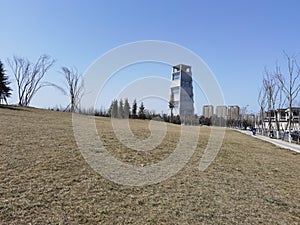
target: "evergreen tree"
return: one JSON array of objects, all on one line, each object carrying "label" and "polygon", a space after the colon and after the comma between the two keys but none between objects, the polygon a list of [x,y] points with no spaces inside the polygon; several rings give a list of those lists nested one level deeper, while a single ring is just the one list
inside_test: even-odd
[{"label": "evergreen tree", "polygon": [[118,113],[118,118],[119,118],[123,119],[124,117],[124,108],[123,101],[121,98],[119,102]]},{"label": "evergreen tree", "polygon": [[7,97],[8,99],[11,95],[11,89],[8,85],[11,83],[8,81],[8,77],[5,74],[5,70],[3,65],[1,61],[0,62],[0,104],[3,101],[5,101],[7,105]]},{"label": "evergreen tree", "polygon": [[137,116],[137,103],[135,98],[132,106],[132,117],[135,119]]},{"label": "evergreen tree", "polygon": [[130,106],[127,98],[125,99],[124,108],[124,118],[127,119],[129,118],[130,114]]},{"label": "evergreen tree", "polygon": [[111,107],[110,114],[111,117],[113,118],[117,118],[118,116],[118,101],[117,100],[113,100]]},{"label": "evergreen tree", "polygon": [[141,106],[140,104],[138,115],[139,119],[145,119],[146,118],[145,113],[145,108],[143,104],[143,102],[141,102]]},{"label": "evergreen tree", "polygon": [[111,117],[112,115],[113,101],[112,101],[110,106],[108,110],[108,116]]}]

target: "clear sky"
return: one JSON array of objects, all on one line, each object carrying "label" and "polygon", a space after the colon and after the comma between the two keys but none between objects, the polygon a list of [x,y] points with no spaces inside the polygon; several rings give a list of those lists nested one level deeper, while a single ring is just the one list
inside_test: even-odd
[{"label": "clear sky", "polygon": [[[224,93],[226,104],[244,106],[249,105],[248,110],[254,112],[258,111],[257,99],[258,89],[261,84],[264,67],[274,68],[276,61],[284,63],[283,51],[292,54],[300,54],[300,1],[296,0],[243,0],[223,0],[168,1],[154,0],[150,1],[138,0],[117,1],[111,0],[104,1],[28,0],[1,0],[0,27],[1,27],[0,56],[12,80],[6,60],[14,55],[27,57],[31,60],[36,60],[43,53],[49,54],[57,60],[55,65],[46,76],[45,80],[61,84],[63,79],[59,71],[61,66],[75,67],[82,73],[100,56],[115,47],[131,42],[146,40],[159,40],[173,42],[189,49],[201,57],[215,75]],[[32,101],[33,106],[42,107],[67,106],[68,98],[52,88],[45,88]],[[169,67],[164,66],[149,75],[162,75],[169,79],[171,71]],[[106,107],[111,101],[109,95],[99,99],[100,104]],[[15,92],[9,103],[17,103]],[[195,93],[195,100],[201,99],[201,94]],[[115,82],[115,89],[121,88]],[[128,73],[132,73],[129,68]]]}]

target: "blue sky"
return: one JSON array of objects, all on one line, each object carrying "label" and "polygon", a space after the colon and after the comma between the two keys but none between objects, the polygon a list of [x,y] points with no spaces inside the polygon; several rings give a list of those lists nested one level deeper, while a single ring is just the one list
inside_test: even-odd
[{"label": "blue sky", "polygon": [[[42,54],[49,54],[57,60],[55,65],[46,76],[44,80],[62,84],[63,79],[59,71],[61,66],[76,67],[82,74],[99,57],[117,46],[132,42],[144,40],[161,40],[175,43],[189,49],[201,57],[210,68],[216,77],[224,93],[226,104],[230,105],[235,104],[242,106],[249,105],[248,110],[254,112],[258,111],[257,96],[265,65],[273,70],[276,61],[285,66],[283,51],[292,54],[300,54],[300,32],[299,28],[300,20],[300,2],[296,0],[278,1],[279,0],[242,1],[238,0],[220,1],[157,1],[132,0],[124,1],[79,1],[54,0],[50,1],[30,0],[25,1],[7,0],[1,0],[0,28],[1,26],[0,56],[12,80],[6,60],[14,55],[26,57],[34,61]],[[38,107],[52,107],[56,105],[67,106],[68,98],[52,88],[45,88],[32,100],[32,105]],[[171,72],[169,66],[155,67],[154,71],[149,74],[149,65],[133,70],[145,75],[160,75],[169,78]],[[105,107],[110,104],[110,94],[116,93],[120,88],[116,77],[114,84],[112,78],[107,96],[99,99],[99,103]],[[204,101],[199,89],[194,95],[199,109]],[[139,75],[135,74],[126,78],[128,83]],[[9,103],[17,103],[15,92],[14,96],[10,99]],[[132,70],[128,69],[122,72],[133,74]],[[156,111],[166,110],[157,107]]]}]

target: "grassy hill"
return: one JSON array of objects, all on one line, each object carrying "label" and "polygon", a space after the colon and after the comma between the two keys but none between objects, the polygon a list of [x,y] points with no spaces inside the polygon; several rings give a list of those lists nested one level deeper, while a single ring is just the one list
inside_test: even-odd
[{"label": "grassy hill", "polygon": [[[199,162],[208,141],[210,129],[206,127],[201,127],[199,141],[196,151],[187,165],[173,177],[158,184],[140,187],[119,185],[104,178],[91,169],[77,148],[73,133],[71,114],[37,109],[0,106],[0,224],[143,224],[300,224],[300,155],[228,129],[222,147],[216,159],[205,172],[198,172]],[[180,126],[168,124],[167,134],[162,145],[150,152],[136,152],[125,147],[115,138],[109,118],[96,118],[97,127],[101,132],[101,138],[113,156],[124,162],[138,166],[152,164],[167,157],[175,147],[180,135]],[[132,132],[141,138],[149,136],[148,121],[130,120]]]}]

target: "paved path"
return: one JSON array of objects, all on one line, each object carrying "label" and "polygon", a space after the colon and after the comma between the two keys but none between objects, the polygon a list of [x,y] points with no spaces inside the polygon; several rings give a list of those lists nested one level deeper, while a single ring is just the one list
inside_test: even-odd
[{"label": "paved path", "polygon": [[288,149],[296,152],[300,153],[300,145],[294,143],[290,143],[282,140],[280,139],[274,139],[264,136],[258,134],[254,135],[253,135],[251,131],[241,130],[235,129],[238,131],[245,134],[252,136],[252,137],[260,139],[271,143],[282,148]]}]

